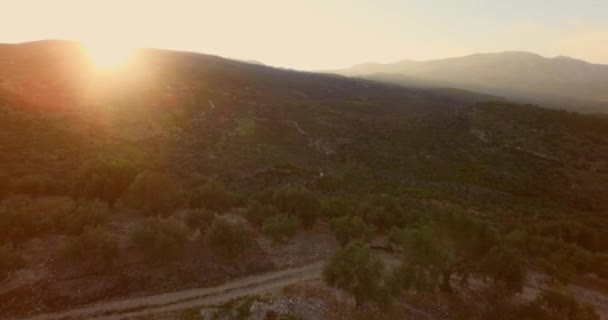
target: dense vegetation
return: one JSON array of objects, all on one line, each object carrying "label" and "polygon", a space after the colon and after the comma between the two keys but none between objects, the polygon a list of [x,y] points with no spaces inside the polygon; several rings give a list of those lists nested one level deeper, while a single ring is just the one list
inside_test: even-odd
[{"label": "dense vegetation", "polygon": [[[114,80],[131,90],[110,90],[109,94],[82,101],[67,95],[59,107],[43,96],[80,89],[66,77],[45,87],[28,88],[5,69],[0,76],[14,82],[13,89],[0,91],[0,279],[21,266],[20,248],[33,239],[61,235],[66,243],[60,252],[62,258],[81,261],[110,267],[133,247],[146,263],[157,264],[180,258],[191,234],[199,232],[197,245],[210,247],[217,256],[235,260],[250,248],[254,234],[261,234],[280,244],[320,222],[328,224],[342,247],[325,271],[326,282],[353,294],[360,305],[369,300],[384,308],[401,289],[454,291],[449,281],[481,278],[504,297],[520,290],[526,269],[541,270],[562,283],[589,273],[608,278],[608,123],[606,119],[501,102],[471,104],[469,99],[382,85],[372,82],[274,69],[195,54],[144,51],[138,59],[146,67],[146,82],[133,84],[137,79]],[[398,269],[386,268],[366,245],[375,238],[387,236],[402,259]],[[127,238],[120,242],[111,235],[109,221],[126,211],[139,217]],[[546,296],[529,310],[548,313],[555,296]],[[37,55],[11,56],[18,66],[41,58]],[[26,79],[36,82],[39,75],[55,72],[43,66]],[[36,101],[21,99],[28,90],[40,90]],[[250,225],[235,219],[227,213],[241,213]],[[48,65],[70,63],[46,57]],[[344,267],[358,266],[350,272]]]}]

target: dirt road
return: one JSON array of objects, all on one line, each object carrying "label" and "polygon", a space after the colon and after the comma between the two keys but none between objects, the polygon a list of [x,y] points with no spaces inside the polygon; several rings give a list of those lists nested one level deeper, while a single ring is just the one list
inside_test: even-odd
[{"label": "dirt road", "polygon": [[135,317],[156,315],[202,305],[223,303],[239,297],[264,293],[297,283],[319,279],[324,261],[320,261],[301,267],[282,270],[248,277],[236,280],[217,287],[195,289],[116,301],[100,303],[69,310],[63,312],[43,314],[21,319],[28,320],[48,320],[85,319],[110,320],[127,319]]}]

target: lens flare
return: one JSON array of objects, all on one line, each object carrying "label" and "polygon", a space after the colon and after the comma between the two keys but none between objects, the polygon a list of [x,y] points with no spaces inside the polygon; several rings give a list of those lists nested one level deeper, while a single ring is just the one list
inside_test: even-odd
[{"label": "lens flare", "polygon": [[134,50],[133,48],[115,43],[99,41],[93,41],[89,42],[83,42],[83,46],[90,61],[95,67],[103,71],[112,70],[125,66],[129,61],[133,55]]}]

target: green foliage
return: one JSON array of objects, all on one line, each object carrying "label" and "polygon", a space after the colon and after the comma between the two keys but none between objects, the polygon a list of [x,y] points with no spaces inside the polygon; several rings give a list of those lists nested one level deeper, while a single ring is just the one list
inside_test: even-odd
[{"label": "green foliage", "polygon": [[106,222],[110,212],[107,204],[99,201],[82,201],[77,203],[74,209],[57,216],[55,231],[70,235],[81,235],[86,228],[96,228],[102,225]]},{"label": "green foliage", "polygon": [[404,252],[401,265],[395,272],[395,277],[404,289],[429,290],[433,290],[440,284],[440,278],[445,267],[445,258],[446,254],[436,233],[431,227],[426,227],[418,230],[408,230],[401,235],[401,240],[404,247]]},{"label": "green foliage", "polygon": [[284,242],[291,238],[296,232],[299,226],[299,222],[297,218],[283,214],[279,214],[266,218],[261,229],[263,233],[271,238],[275,242]]},{"label": "green foliage", "polygon": [[542,292],[536,299],[523,307],[520,312],[518,319],[527,320],[599,320],[600,318],[591,305],[581,304],[571,295],[562,293],[555,290],[548,290]]},{"label": "green foliage", "polygon": [[362,306],[365,302],[370,301],[383,309],[387,309],[390,305],[392,300],[390,283],[389,278],[386,274],[384,265],[380,258],[373,255],[369,248],[356,244],[352,243],[337,251],[323,269],[323,280],[330,286],[346,291],[354,296],[357,306]]},{"label": "green foliage", "polygon": [[519,234],[512,234],[510,238],[511,243],[536,266],[541,268],[547,274],[556,280],[566,282],[577,276],[593,270],[597,265],[593,265],[594,256],[586,250],[573,244],[569,243],[550,237],[543,237],[531,235],[521,231]]},{"label": "green foliage", "polygon": [[36,197],[40,196],[51,195],[55,195],[62,194],[65,188],[46,175],[27,175],[12,181],[12,191],[16,193],[28,195]]},{"label": "green foliage", "polygon": [[249,233],[242,224],[230,222],[223,219],[215,219],[206,236],[207,241],[216,254],[225,258],[235,258],[244,252],[250,245],[251,237]]},{"label": "green foliage", "polygon": [[525,283],[525,267],[524,263],[514,250],[503,245],[498,245],[491,249],[489,253],[481,260],[479,267],[479,272],[493,282],[494,288],[507,294],[521,292]]},{"label": "green foliage", "polygon": [[126,198],[128,204],[148,214],[167,214],[172,212],[178,205],[180,193],[180,188],[176,181],[163,174],[154,172],[146,172],[138,174],[126,192]]},{"label": "green foliage", "polygon": [[331,229],[339,243],[343,246],[352,241],[356,241],[367,242],[371,240],[375,232],[375,227],[367,224],[365,222],[361,217],[355,216],[343,216],[333,219],[331,222]]},{"label": "green foliage", "polygon": [[224,212],[235,206],[237,203],[237,196],[223,184],[215,179],[210,179],[207,183],[197,188],[192,194],[190,200],[190,208],[205,208],[217,212]]},{"label": "green foliage", "polygon": [[78,236],[70,238],[62,249],[61,252],[64,258],[71,262],[80,262],[78,263],[89,262],[97,265],[106,267],[112,265],[119,255],[119,246],[117,240],[115,239],[109,234],[99,229],[86,229],[83,233]]},{"label": "green foliage", "polygon": [[210,227],[212,223],[215,218],[215,214],[211,211],[204,209],[192,209],[187,211],[186,218],[186,223],[189,227],[194,229],[198,229],[202,232],[206,231]]},{"label": "green foliage", "polygon": [[105,159],[92,161],[86,164],[81,168],[76,177],[72,189],[72,194],[77,198],[87,198],[98,199],[108,203],[111,207],[122,196],[129,187],[137,175],[137,167],[132,163],[124,160],[116,159]]},{"label": "green foliage", "polygon": [[172,259],[176,258],[180,256],[186,243],[188,234],[185,226],[180,221],[170,217],[165,219],[159,218],[150,218],[134,229],[131,235],[132,241],[137,249],[143,253],[145,259],[150,262],[168,262]]},{"label": "green foliage", "polygon": [[398,198],[390,195],[382,194],[372,194],[365,197],[365,198],[359,205],[356,211],[356,213],[369,223],[376,226],[379,230],[387,230],[395,226],[403,226],[412,220],[403,208]]},{"label": "green foliage", "polygon": [[71,213],[74,209],[75,204],[71,199],[62,197],[35,198],[31,198],[27,196],[19,195],[17,196],[9,196],[0,203],[0,243],[8,241],[16,243],[20,243],[28,240],[56,230],[62,231],[65,226],[62,223],[62,217]]},{"label": "green foliage", "polygon": [[355,204],[354,201],[350,201],[344,198],[340,197],[331,197],[323,200],[321,207],[321,215],[326,218],[330,219],[347,215],[353,212]]},{"label": "green foliage", "polygon": [[278,207],[280,211],[297,217],[305,228],[309,228],[313,226],[320,212],[320,202],[314,193],[303,187],[296,188],[292,187],[276,191],[273,197],[273,203]]},{"label": "green foliage", "polygon": [[262,204],[256,201],[249,206],[246,212],[246,217],[251,224],[257,228],[261,228],[265,220],[271,217],[276,216],[280,214],[280,212],[274,205],[270,204]]},{"label": "green foliage", "polygon": [[14,248],[10,245],[6,244],[0,246],[0,281],[4,280],[8,275],[11,272],[17,269],[23,265],[23,260]]},{"label": "green foliage", "polygon": [[343,186],[343,182],[340,178],[330,174],[326,174],[316,179],[315,182],[314,186],[319,190],[323,192],[333,192],[338,190]]},{"label": "green foliage", "polygon": [[451,277],[455,274],[459,275],[464,282],[472,275],[477,275],[492,281],[495,287],[503,289],[504,293],[512,293],[521,291],[525,274],[522,261],[512,249],[505,247],[506,243],[500,239],[497,231],[485,223],[479,221],[462,212],[447,211],[436,214],[434,223],[419,229],[400,231],[396,238],[402,242],[404,253],[402,264],[397,275],[405,288],[428,289],[434,289],[440,282],[442,291],[452,291],[450,284]]}]

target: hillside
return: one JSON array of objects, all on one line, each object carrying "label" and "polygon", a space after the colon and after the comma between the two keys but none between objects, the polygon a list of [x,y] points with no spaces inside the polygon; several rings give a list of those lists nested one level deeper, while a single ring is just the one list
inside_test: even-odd
[{"label": "hillside", "polygon": [[608,66],[590,63],[566,57],[548,58],[526,52],[505,52],[501,53],[476,54],[462,57],[425,61],[404,60],[399,62],[386,64],[370,63],[356,65],[349,69],[333,71],[333,73],[362,77],[409,86],[438,87],[451,87],[470,90],[507,97],[515,100],[538,103],[583,112],[606,112],[608,104]]},{"label": "hillside", "polygon": [[[95,303],[218,285],[236,277],[302,265],[328,258],[339,245],[334,238],[336,219],[355,216],[381,240],[396,242],[400,231],[441,222],[445,210],[457,212],[505,237],[531,268],[561,281],[584,281],[590,273],[597,282],[608,276],[608,215],[608,119],[508,102],[496,96],[452,89],[406,88],[365,79],[285,70],[195,53],[140,49],[124,70],[100,72],[91,66],[79,45],[58,40],[16,45],[0,45],[0,248],[0,257],[16,256],[12,264],[0,259],[0,302],[0,318],[54,311]],[[276,237],[272,222],[286,228]],[[236,251],[231,261],[222,255]],[[240,225],[239,230],[221,223]]]}]

